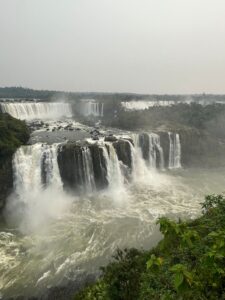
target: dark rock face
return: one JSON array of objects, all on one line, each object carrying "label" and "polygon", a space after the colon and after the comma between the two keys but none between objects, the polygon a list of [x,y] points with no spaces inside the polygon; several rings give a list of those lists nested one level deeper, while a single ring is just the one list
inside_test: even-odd
[{"label": "dark rock face", "polygon": [[92,144],[94,145],[90,145],[89,148],[91,152],[93,167],[95,182],[96,188],[101,189],[107,186],[108,186],[107,173],[107,169],[106,162],[105,158],[103,154],[103,149],[96,144]]},{"label": "dark rock face", "polygon": [[146,133],[143,133],[139,134],[139,144],[141,148],[142,152],[142,156],[144,160],[149,161],[149,150],[150,146],[149,135]]},{"label": "dark rock face", "polygon": [[131,146],[129,141],[124,139],[121,139],[113,143],[113,145],[115,149],[119,160],[123,162],[122,163],[131,169],[132,169],[132,159]]},{"label": "dark rock face", "polygon": [[[61,147],[58,154],[58,162],[60,173],[65,189],[82,190],[85,185],[85,180],[86,172],[83,149],[83,146],[77,143],[69,143]],[[103,153],[103,149],[96,144],[86,146],[90,151],[93,169],[94,179],[96,188],[99,189],[106,187],[108,185],[107,176],[107,171],[106,162]]]},{"label": "dark rock face", "polygon": [[3,207],[4,207],[7,198],[12,191],[13,187],[13,179],[12,160],[12,156],[8,156],[4,161],[1,161],[0,174],[0,212]]},{"label": "dark rock face", "polygon": [[[85,181],[87,177],[87,172],[91,172],[86,167],[84,153],[84,147],[88,149],[88,153],[91,164],[91,171],[93,175],[95,186],[98,190],[107,187],[109,183],[107,176],[107,164],[106,157],[110,152],[110,148],[108,144],[102,145],[97,143],[91,144],[71,143],[67,143],[61,147],[58,153],[58,163],[61,177],[65,189],[70,190],[82,190],[84,187],[86,182]],[[116,151],[118,158],[123,164],[126,168],[126,173],[130,173],[132,168],[132,158],[130,142],[124,138],[112,143],[112,144]]]},{"label": "dark rock face", "polygon": [[60,173],[65,189],[71,188],[72,189],[78,189],[83,186],[82,185],[84,180],[84,176],[83,172],[84,170],[82,156],[82,149],[79,145],[73,144],[67,144],[61,148],[58,154],[58,162]]},{"label": "dark rock face", "polygon": [[107,136],[103,139],[107,142],[113,142],[117,141],[117,138],[115,136],[111,135]]}]

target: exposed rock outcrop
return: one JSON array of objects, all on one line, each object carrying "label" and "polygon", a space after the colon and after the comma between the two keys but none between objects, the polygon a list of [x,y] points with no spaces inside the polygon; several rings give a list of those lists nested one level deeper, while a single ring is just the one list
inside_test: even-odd
[{"label": "exposed rock outcrop", "polygon": [[115,149],[119,160],[123,162],[123,164],[132,169],[132,156],[130,144],[130,141],[129,141],[125,139],[119,139],[118,141],[114,142],[113,141],[113,145]]}]

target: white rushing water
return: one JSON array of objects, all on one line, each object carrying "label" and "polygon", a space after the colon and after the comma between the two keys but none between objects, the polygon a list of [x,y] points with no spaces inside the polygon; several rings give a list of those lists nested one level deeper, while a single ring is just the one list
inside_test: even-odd
[{"label": "white rushing water", "polygon": [[[41,224],[45,227],[45,222],[51,221],[51,219],[58,218],[67,206],[67,202],[61,197],[63,192],[63,187],[58,167],[57,158],[58,145],[35,144],[31,146],[23,146],[18,149],[14,156],[13,164],[14,176],[14,193],[9,201],[8,212],[11,219],[22,218],[19,222],[19,226],[22,232],[35,231]],[[24,217],[16,216],[18,212]]]},{"label": "white rushing water", "polygon": [[169,169],[181,168],[181,147],[179,134],[175,133],[168,132],[170,145],[169,152]]},{"label": "white rushing water", "polygon": [[37,193],[46,185],[54,185],[54,187],[58,189],[62,188],[62,184],[60,176],[58,167],[57,158],[58,144],[49,145],[39,143],[29,146],[23,146],[19,148],[15,154],[13,162],[14,172],[14,180],[15,192],[19,195],[21,199],[24,199],[24,195],[28,193],[32,194]]},{"label": "white rushing water", "polygon": [[122,174],[121,168],[122,162],[119,161],[115,149],[112,144],[113,143],[107,142],[103,147],[103,154],[106,161],[107,171],[107,179],[109,183],[109,186],[110,190],[117,189],[121,189],[124,183],[124,178]]},{"label": "white rushing water", "polygon": [[72,109],[70,104],[69,103],[57,102],[17,102],[11,103],[5,102],[7,103],[0,103],[0,107],[3,112],[7,113],[16,118],[23,120],[45,119],[50,120],[59,119],[63,117],[72,117]]},{"label": "white rushing water", "polygon": [[[106,162],[109,185],[105,190],[97,191],[95,187],[93,168],[93,162],[90,150],[87,146],[82,147],[82,152],[80,168],[84,169],[84,182],[87,192],[80,195],[73,194],[69,195],[63,190],[57,160],[57,154],[60,147],[57,143],[53,145],[39,144],[22,147],[17,151],[14,157],[14,164],[15,192],[9,200],[6,214],[9,224],[0,230],[0,289],[4,296],[13,296],[22,294],[32,296],[44,293],[47,288],[74,280],[83,274],[96,272],[100,266],[106,263],[117,248],[131,247],[148,248],[154,245],[160,238],[155,222],[159,216],[167,215],[171,217],[193,217],[199,214],[203,195],[209,192],[218,192],[225,185],[224,172],[205,174],[206,171],[190,171],[179,169],[172,172],[160,172],[154,167],[158,164],[163,166],[163,161],[160,157],[163,153],[159,136],[154,134],[147,134],[149,141],[149,161],[144,160],[139,142],[139,136],[135,135],[134,145],[129,141],[132,160],[132,178],[128,184],[123,171],[125,166],[119,161],[115,150],[110,142],[99,142],[99,147],[103,147],[103,152]],[[180,157],[179,134],[169,133],[170,141],[170,166],[179,167]]]},{"label": "white rushing water", "polygon": [[152,107],[164,107],[176,105],[181,104],[185,104],[189,105],[192,103],[196,103],[203,106],[215,103],[218,103],[225,104],[225,102],[221,101],[221,102],[213,100],[194,100],[190,98],[191,99],[181,100],[147,100],[149,99],[143,100],[135,100],[124,102],[121,103],[125,110],[143,110],[148,109]]},{"label": "white rushing water", "polygon": [[93,192],[94,191],[96,187],[95,186],[94,174],[93,169],[93,164],[91,155],[90,150],[88,147],[83,147],[82,150],[82,158],[84,169],[84,184],[85,190],[89,192]]},{"label": "white rushing water", "polygon": [[80,109],[80,113],[85,116],[92,116],[90,115],[97,117],[103,117],[104,113],[104,103],[96,102],[95,100],[89,99],[91,100],[85,99],[84,99],[79,103]]},{"label": "white rushing water", "polygon": [[147,143],[147,145],[142,145],[141,138],[142,135],[135,135],[133,136],[135,148],[137,148],[137,154],[142,156],[143,159],[143,151],[146,151],[145,147],[148,147],[148,158],[147,163],[150,168],[150,169],[154,169],[158,168],[159,169],[164,170],[165,166],[164,157],[164,152],[160,142],[160,136],[154,133],[150,133],[145,135],[145,143]]}]

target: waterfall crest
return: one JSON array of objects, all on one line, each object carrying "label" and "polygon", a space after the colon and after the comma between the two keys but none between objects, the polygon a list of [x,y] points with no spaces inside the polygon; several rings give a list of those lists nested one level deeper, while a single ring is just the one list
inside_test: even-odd
[{"label": "waterfall crest", "polygon": [[15,102],[13,103],[0,103],[0,107],[2,112],[7,113],[14,117],[18,119],[24,120],[43,119],[58,119],[62,117],[72,117],[72,109],[70,104],[68,103],[57,102],[53,103],[47,102],[25,102],[17,103],[19,102]]}]

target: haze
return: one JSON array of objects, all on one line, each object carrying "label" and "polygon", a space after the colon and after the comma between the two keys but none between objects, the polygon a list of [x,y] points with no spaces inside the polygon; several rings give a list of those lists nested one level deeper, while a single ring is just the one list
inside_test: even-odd
[{"label": "haze", "polygon": [[0,86],[21,86],[33,88],[78,91],[135,92],[144,93],[225,93],[225,86],[224,82],[225,74],[225,0],[63,0],[0,0]]}]

